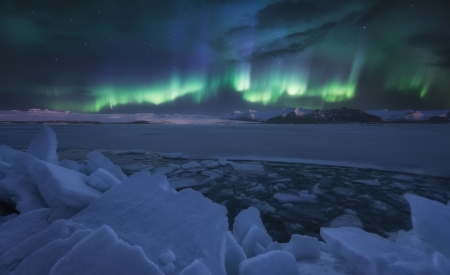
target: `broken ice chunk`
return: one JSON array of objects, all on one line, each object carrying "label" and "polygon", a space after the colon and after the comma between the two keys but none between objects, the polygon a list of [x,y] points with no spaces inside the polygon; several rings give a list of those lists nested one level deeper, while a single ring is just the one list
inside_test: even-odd
[{"label": "broken ice chunk", "polygon": [[445,204],[415,195],[411,194],[405,194],[404,197],[409,202],[411,209],[411,219],[414,230],[428,242],[434,246],[437,250],[450,257],[450,213],[449,209]]},{"label": "broken ice chunk", "polygon": [[[226,216],[227,211],[225,207],[211,202],[201,194],[191,189],[184,189],[178,193],[170,187],[166,177],[162,176],[152,176],[147,172],[139,172],[131,176],[95,200],[85,209],[72,218],[76,222],[83,224],[86,228],[95,229],[105,224],[111,227],[118,236],[131,245],[140,245],[149,259],[158,265],[160,255],[170,249],[177,256],[172,274],[178,274],[188,265],[196,259],[201,259],[213,275],[225,275],[225,237],[228,230],[228,220]],[[128,271],[122,274],[133,274]]]},{"label": "broken ice chunk", "polygon": [[250,258],[255,256],[255,248],[256,244],[257,244],[261,245],[265,250],[265,248],[272,240],[272,239],[268,234],[265,229],[263,229],[255,225],[253,225],[248,232],[244,238],[242,242],[242,247],[244,251],[248,258]]},{"label": "broken ice chunk", "polygon": [[185,158],[184,153],[180,152],[175,152],[171,153],[158,153],[158,155],[164,158],[174,159]]},{"label": "broken ice chunk", "polygon": [[51,224],[47,229],[42,231],[35,235],[28,238],[13,248],[10,249],[3,254],[0,258],[0,266],[5,268],[10,271],[12,271],[25,259],[29,256],[36,250],[59,238],[64,238],[69,237],[70,233],[69,229],[65,220],[59,220]]},{"label": "broken ice chunk", "polygon": [[58,164],[58,156],[56,151],[57,149],[57,140],[55,132],[48,126],[44,125],[37,134],[31,143],[27,151],[30,154],[36,157],[41,160],[54,164]]},{"label": "broken ice chunk", "polygon": [[264,230],[265,228],[260,217],[260,213],[258,209],[253,207],[249,207],[249,208],[241,211],[235,218],[233,226],[233,235],[236,240],[238,244],[242,244],[243,239],[251,228],[254,225]]},{"label": "broken ice chunk", "polygon": [[86,169],[89,174],[91,174],[97,170],[98,168],[102,168],[106,170],[116,177],[117,179],[121,181],[127,178],[127,177],[122,171],[118,165],[114,165],[111,161],[98,151],[96,150],[92,152],[90,152],[87,156],[88,162],[86,166]]},{"label": "broken ice chunk", "polygon": [[313,237],[308,236],[304,236],[296,234],[292,234],[290,241],[286,245],[284,250],[288,251],[290,253],[294,256],[297,261],[304,260],[310,260],[319,258],[321,253],[320,250],[320,244],[318,239]]},{"label": "broken ice chunk", "polygon": [[0,247],[0,257],[6,251],[14,247],[15,247],[26,239],[48,228],[50,224],[46,221],[51,213],[51,209],[47,208],[42,208],[23,214],[19,215],[18,217],[11,220],[0,225],[0,240],[2,240]]},{"label": "broken ice chunk", "polygon": [[398,182],[394,182],[392,185],[392,186],[397,188],[399,189],[406,190],[410,188],[409,186]]},{"label": "broken ice chunk", "polygon": [[323,193],[319,188],[319,184],[321,183],[317,183],[312,187],[311,194],[316,195],[323,195]]},{"label": "broken ice chunk", "polygon": [[247,258],[242,248],[237,242],[229,230],[226,234],[225,247],[225,263],[226,273],[229,275],[238,275],[239,273],[239,266],[241,262]]},{"label": "broken ice chunk", "polygon": [[248,191],[253,192],[266,192],[266,188],[264,187],[260,184],[259,184],[256,186],[248,189]]},{"label": "broken ice chunk", "polygon": [[298,270],[297,263],[294,256],[286,251],[281,251],[277,250],[275,251],[271,251],[267,253],[259,255],[250,259],[244,260],[241,264],[239,270],[239,275],[262,275],[260,274],[269,275],[298,275]]},{"label": "broken ice chunk", "polygon": [[46,203],[51,207],[60,207],[61,205],[70,206],[76,208],[84,208],[93,200],[101,196],[101,192],[89,186],[86,182],[87,176],[78,172],[46,162],[38,161],[33,166],[30,172],[32,177],[39,187],[39,190]]},{"label": "broken ice chunk", "polygon": [[321,228],[320,233],[326,244],[326,249],[329,250],[334,257],[344,259],[349,268],[361,274],[373,275],[384,274],[388,275],[405,274],[450,274],[450,269],[445,270],[446,266],[438,266],[434,264],[434,259],[429,255],[413,248],[397,244],[393,242],[375,234],[366,232],[361,229],[352,227],[341,227],[339,228]]},{"label": "broken ice chunk", "polygon": [[57,262],[50,271],[50,275],[64,274],[68,275],[73,274],[140,274],[146,274],[163,275],[158,266],[148,259],[140,246],[131,246],[127,243],[119,239],[113,230],[109,226],[104,225],[82,240],[64,257]]},{"label": "broken ice chunk", "polygon": [[404,181],[412,182],[414,181],[413,177],[404,175],[395,175],[390,178],[392,178],[397,180]]},{"label": "broken ice chunk", "polygon": [[202,167],[199,163],[195,161],[192,161],[190,162],[182,165],[180,166],[184,169],[193,169],[202,168]]},{"label": "broken ice chunk", "polygon": [[221,165],[217,162],[212,160],[205,160],[200,163],[200,164],[205,167],[210,169],[215,168],[220,166]]},{"label": "broken ice chunk", "polygon": [[112,187],[120,183],[120,181],[110,173],[104,169],[103,168],[99,168],[93,173],[87,177],[87,184],[101,192],[105,192],[111,188]]},{"label": "broken ice chunk", "polygon": [[49,243],[33,252],[30,256],[24,259],[17,268],[13,271],[12,275],[27,274],[33,273],[34,274],[49,274],[51,269],[58,260],[66,256],[68,252],[72,250],[74,246],[87,236],[92,233],[92,230],[76,230],[70,237],[63,239],[58,239],[54,241]]}]

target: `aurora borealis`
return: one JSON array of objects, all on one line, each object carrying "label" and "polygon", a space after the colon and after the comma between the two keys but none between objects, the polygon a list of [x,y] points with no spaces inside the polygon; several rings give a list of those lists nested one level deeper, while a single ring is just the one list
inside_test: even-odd
[{"label": "aurora borealis", "polygon": [[178,0],[153,1],[139,0],[122,1],[118,0],[70,0],[8,1],[0,1],[0,109],[44,108],[82,112],[173,112],[201,113],[220,115],[236,109],[269,109],[287,107],[317,108],[350,107],[364,109],[429,109],[450,107],[450,2],[442,0],[423,1],[387,0],[314,0],[283,1],[271,0]]}]

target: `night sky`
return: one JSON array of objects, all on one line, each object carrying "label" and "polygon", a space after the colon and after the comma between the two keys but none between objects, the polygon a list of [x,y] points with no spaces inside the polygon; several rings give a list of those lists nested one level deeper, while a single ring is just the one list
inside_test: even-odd
[{"label": "night sky", "polygon": [[237,109],[267,110],[288,107],[319,108],[351,107],[362,109],[441,109],[450,107],[450,0],[381,0],[301,0],[297,1],[255,0],[104,0],[0,0],[0,109],[7,110],[14,109],[43,108],[84,112],[115,112],[196,113],[222,115]]}]

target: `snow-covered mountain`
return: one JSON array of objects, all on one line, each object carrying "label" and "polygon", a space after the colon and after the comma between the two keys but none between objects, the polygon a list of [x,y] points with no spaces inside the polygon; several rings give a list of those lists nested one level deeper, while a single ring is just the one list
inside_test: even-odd
[{"label": "snow-covered mountain", "polygon": [[[72,113],[68,111],[58,111],[35,109],[31,109],[28,111],[4,111],[0,110],[0,123],[18,123],[22,124],[33,123],[39,124],[44,123],[56,123],[79,124],[92,124],[109,123],[113,124],[117,123],[138,124],[217,124],[230,123],[218,117],[209,116],[197,114],[198,115],[170,114],[138,113],[139,114],[94,114]],[[247,122],[239,122],[240,124]]]},{"label": "snow-covered mountain", "polygon": [[277,124],[303,124],[342,123],[397,123],[450,123],[450,110],[415,111],[410,109],[398,111],[376,110],[364,111],[357,109],[343,107],[338,109],[326,109],[322,110],[318,109],[314,110],[298,108],[287,108],[279,110],[261,111],[261,112],[250,110],[245,112],[235,111],[225,116],[224,119],[234,120],[253,121],[263,122]]},{"label": "snow-covered mountain", "polygon": [[435,120],[439,120],[440,117],[443,120],[448,120],[450,116],[450,110],[439,110],[421,111],[417,111],[410,109],[404,110],[392,111],[385,109],[381,110],[372,110],[366,111],[366,113],[377,116],[381,117],[383,121],[418,121]]}]

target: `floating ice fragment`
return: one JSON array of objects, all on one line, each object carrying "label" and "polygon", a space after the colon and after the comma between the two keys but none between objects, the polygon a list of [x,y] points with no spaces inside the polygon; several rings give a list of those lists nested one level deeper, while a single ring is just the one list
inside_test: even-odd
[{"label": "floating ice fragment", "polygon": [[410,176],[402,175],[395,175],[390,178],[392,178],[397,180],[404,181],[413,182],[414,180],[414,178]]},{"label": "floating ice fragment", "polygon": [[248,189],[248,191],[253,192],[265,192],[267,191],[265,187],[264,187],[260,184],[259,184],[256,186]]},{"label": "floating ice fragment", "polygon": [[202,168],[202,167],[199,163],[195,161],[191,161],[191,162],[181,165],[182,168],[185,169],[191,169]]},{"label": "floating ice fragment", "polygon": [[173,153],[158,153],[158,155],[164,158],[174,159],[178,159],[185,158],[184,153],[180,152],[175,152]]},{"label": "floating ice fragment", "polygon": [[381,185],[381,184],[378,179],[375,179],[371,180],[353,180],[353,182],[355,182],[365,184],[371,186],[377,186]]},{"label": "floating ice fragment", "polygon": [[348,188],[340,187],[336,187],[332,189],[336,194],[341,195],[347,197],[354,194],[354,190]]},{"label": "floating ice fragment", "polygon": [[394,182],[392,185],[392,186],[397,188],[399,189],[406,190],[410,188],[409,186],[398,182]]}]

